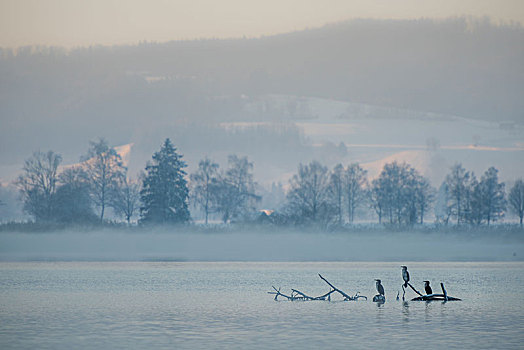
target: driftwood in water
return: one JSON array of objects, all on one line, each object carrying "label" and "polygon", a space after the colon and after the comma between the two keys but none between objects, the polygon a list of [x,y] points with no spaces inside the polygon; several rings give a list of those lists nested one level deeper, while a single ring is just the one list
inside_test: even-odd
[{"label": "driftwood in water", "polygon": [[340,294],[346,299],[343,300],[347,301],[358,300],[358,298],[364,298],[366,301],[368,297],[359,295],[358,296],[359,292],[356,293],[354,297],[350,296],[344,292],[334,286],[326,279],[321,275],[319,273],[319,277],[329,285],[332,289]]},{"label": "driftwood in water", "polygon": [[[418,291],[408,282],[405,283],[414,291],[414,292],[420,296],[423,296],[423,294]],[[402,299],[405,300],[405,286],[403,283],[402,287],[403,291],[403,295]],[[398,296],[397,297],[398,299]]]},{"label": "driftwood in water", "polygon": [[306,300],[326,300],[326,297],[330,298],[330,295],[336,290],[331,290],[331,291],[327,293],[317,297],[313,297],[306,295],[306,294],[294,289],[292,289],[292,292],[299,295],[305,299]]},{"label": "driftwood in water", "polygon": [[277,301],[279,296],[284,298],[290,301],[319,301],[326,300],[330,301],[332,293],[336,292],[340,294],[344,297],[344,301],[358,300],[359,298],[363,298],[367,300],[367,296],[362,296],[357,292],[354,296],[350,296],[341,290],[332,285],[329,281],[319,274],[319,277],[324,281],[331,287],[330,291],[322,295],[316,297],[310,296],[298,290],[292,289],[291,295],[287,295],[283,293],[278,289],[273,286],[274,291],[266,292],[269,294],[275,295],[274,300]]},{"label": "driftwood in water", "polygon": [[280,288],[278,289],[273,286],[271,287],[276,291],[274,292],[268,292],[268,294],[274,294],[275,296],[274,300],[277,301],[279,296],[286,298],[289,300],[294,300],[296,299],[292,296],[289,296],[284,294],[280,292]]},{"label": "driftwood in water", "polygon": [[418,291],[408,282],[407,281],[407,285],[412,288],[412,290],[420,296],[424,295],[422,294]]},{"label": "driftwood in water", "polygon": [[460,301],[461,299],[449,296],[448,295],[443,283],[440,283],[443,294],[437,294],[435,293],[427,295],[422,295],[418,297],[412,299],[412,301],[431,301],[435,300],[446,301]]},{"label": "driftwood in water", "polygon": [[329,292],[317,297],[313,297],[306,295],[306,294],[295,289],[292,289],[292,293],[289,295],[284,294],[280,290],[280,288],[278,289],[273,286],[271,287],[275,290],[266,293],[270,294],[275,295],[274,300],[277,301],[279,296],[284,298],[290,301],[309,301],[322,300],[326,300],[326,296],[330,301],[330,295],[336,291],[332,290]]}]

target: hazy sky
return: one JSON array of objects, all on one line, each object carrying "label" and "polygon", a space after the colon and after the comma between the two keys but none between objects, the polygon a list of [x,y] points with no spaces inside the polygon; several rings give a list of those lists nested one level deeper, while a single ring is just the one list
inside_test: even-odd
[{"label": "hazy sky", "polygon": [[524,22],[524,0],[255,0],[47,0],[0,0],[0,47],[30,45],[49,45],[72,46],[96,44],[114,44],[135,43],[139,41],[165,41],[178,39],[234,37],[267,35],[320,26],[327,23],[353,18],[393,18],[397,19],[426,17],[437,18],[466,15],[481,16],[487,15],[496,20]]}]

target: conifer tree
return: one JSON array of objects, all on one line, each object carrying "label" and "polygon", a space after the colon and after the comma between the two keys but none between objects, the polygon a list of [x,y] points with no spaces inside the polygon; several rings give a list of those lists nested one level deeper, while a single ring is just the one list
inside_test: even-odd
[{"label": "conifer tree", "polygon": [[190,215],[187,202],[189,193],[185,177],[186,173],[184,169],[187,165],[182,159],[182,155],[178,153],[168,137],[164,142],[159,152],[154,153],[152,162],[148,163],[145,169],[146,173],[140,194],[143,205],[141,208],[141,223],[172,224],[183,223],[189,221]]}]

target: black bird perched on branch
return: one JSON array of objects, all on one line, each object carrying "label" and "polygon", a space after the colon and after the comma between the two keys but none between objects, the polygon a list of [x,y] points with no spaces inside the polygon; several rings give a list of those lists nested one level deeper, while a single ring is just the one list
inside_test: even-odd
[{"label": "black bird perched on branch", "polygon": [[427,295],[433,294],[432,289],[430,286],[430,282],[428,281],[424,281],[425,286],[424,284],[425,291]]},{"label": "black bird perched on branch", "polygon": [[381,280],[379,279],[374,280],[376,281],[376,288],[379,294],[383,296],[385,293],[384,294],[384,289],[381,283]]},{"label": "black bird perched on branch", "polygon": [[401,266],[402,268],[402,276],[405,283],[404,282],[404,287],[408,287],[407,286],[410,279],[409,274],[407,270],[407,266]]}]

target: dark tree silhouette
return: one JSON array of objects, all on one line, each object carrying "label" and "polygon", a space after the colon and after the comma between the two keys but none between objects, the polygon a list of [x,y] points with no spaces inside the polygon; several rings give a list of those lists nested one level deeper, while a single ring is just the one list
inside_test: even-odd
[{"label": "dark tree silhouette", "polygon": [[93,210],[90,195],[90,188],[87,175],[84,169],[80,167],[72,167],[64,170],[59,176],[60,185],[56,191],[55,200],[55,217],[57,221],[68,223],[83,223],[97,221],[97,216]]},{"label": "dark tree silhouette", "polygon": [[184,223],[190,220],[190,216],[187,202],[189,193],[185,177],[186,173],[184,170],[186,163],[182,160],[182,156],[178,153],[168,137],[163,144],[160,150],[153,155],[152,160],[146,167],[146,173],[140,194],[143,205],[141,208],[141,223],[170,224]]}]

